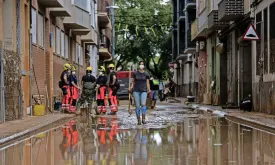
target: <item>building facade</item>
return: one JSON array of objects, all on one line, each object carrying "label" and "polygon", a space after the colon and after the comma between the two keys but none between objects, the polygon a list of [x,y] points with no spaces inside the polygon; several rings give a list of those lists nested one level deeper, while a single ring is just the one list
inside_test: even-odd
[{"label": "building facade", "polygon": [[198,83],[199,88],[198,101],[205,104],[220,105],[229,104],[233,106],[239,106],[241,100],[252,94],[252,67],[251,62],[252,58],[251,54],[253,41],[246,41],[241,39],[251,22],[251,10],[249,1],[245,0],[233,0],[235,1],[221,0],[217,1],[213,0],[204,0],[202,1],[197,1],[197,18],[192,24],[192,40],[197,41],[198,49],[198,55],[197,59],[198,63]]},{"label": "building facade", "polygon": [[[109,16],[109,10],[110,0],[94,1],[96,0],[34,0],[0,0],[0,33],[0,42],[4,44],[4,49],[15,52],[20,56],[21,62],[20,66],[23,77],[20,84],[22,89],[22,113],[21,117],[30,113],[30,108],[33,103],[32,97],[39,98],[38,95],[42,95],[42,103],[46,106],[52,107],[53,97],[57,98],[61,96],[61,91],[58,86],[64,63],[69,63],[75,66],[77,70],[77,75],[79,79],[85,74],[85,68],[90,65],[93,69],[93,74],[97,76],[98,63],[102,63],[111,58],[111,26]],[[47,101],[47,95],[50,99]]]},{"label": "building facade", "polygon": [[195,63],[196,46],[195,42],[191,41],[191,23],[196,17],[196,1],[192,0],[172,0],[173,12],[173,29],[172,42],[173,48],[172,52],[173,56],[173,60],[175,64],[174,71],[174,80],[177,85],[177,90],[176,96],[181,96],[196,95],[197,83],[197,74],[196,70],[197,70]]}]

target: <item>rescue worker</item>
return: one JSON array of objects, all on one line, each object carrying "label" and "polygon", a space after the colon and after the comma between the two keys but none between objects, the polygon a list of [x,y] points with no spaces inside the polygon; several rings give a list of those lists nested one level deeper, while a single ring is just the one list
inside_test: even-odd
[{"label": "rescue worker", "polygon": [[108,67],[109,72],[108,81],[108,99],[111,112],[110,115],[115,115],[118,109],[117,104],[118,106],[117,101],[117,92],[119,88],[119,85],[118,80],[116,74],[114,70],[114,64],[109,64]]},{"label": "rescue worker", "polygon": [[106,113],[106,105],[105,94],[106,90],[107,76],[105,74],[106,71],[104,66],[100,66],[99,70],[99,74],[98,78],[96,82],[98,90],[97,98],[98,112],[101,113]]},{"label": "rescue worker", "polygon": [[69,81],[70,87],[71,97],[70,102],[71,100],[70,107],[70,112],[76,112],[76,104],[78,97],[78,90],[80,90],[80,89],[77,84],[76,69],[73,65],[71,68],[72,73],[69,76]]},{"label": "rescue worker", "polygon": [[61,81],[59,82],[59,86],[62,90],[63,94],[62,103],[62,110],[64,110],[70,112],[70,101],[71,95],[69,83],[69,77],[71,70],[71,65],[67,63],[66,62],[63,66],[63,71],[60,77]]},{"label": "rescue worker", "polygon": [[85,74],[82,78],[81,85],[83,87],[83,91],[82,92],[81,97],[78,102],[79,102],[80,105],[79,106],[85,103],[86,100],[89,104],[92,104],[93,100],[92,99],[95,94],[95,85],[96,79],[92,74],[92,69],[91,67],[87,67],[86,70],[86,76]]}]

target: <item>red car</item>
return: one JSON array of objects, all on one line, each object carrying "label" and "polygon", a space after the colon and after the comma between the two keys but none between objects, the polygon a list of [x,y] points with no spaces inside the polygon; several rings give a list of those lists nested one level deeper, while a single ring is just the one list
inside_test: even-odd
[{"label": "red car", "polygon": [[117,72],[116,72],[118,80],[118,81],[120,84],[120,88],[117,93],[117,98],[120,99],[128,99],[129,95],[128,96],[129,81],[131,81],[131,76],[133,72],[131,71],[132,72],[126,71],[119,71]]}]

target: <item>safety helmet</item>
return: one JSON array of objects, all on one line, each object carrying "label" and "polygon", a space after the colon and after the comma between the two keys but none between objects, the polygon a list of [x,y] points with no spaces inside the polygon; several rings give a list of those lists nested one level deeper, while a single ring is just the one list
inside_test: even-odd
[{"label": "safety helmet", "polygon": [[71,66],[71,69],[72,71],[76,71],[76,67],[75,66]]},{"label": "safety helmet", "polygon": [[86,68],[86,71],[92,71],[92,68],[90,66]]},{"label": "safety helmet", "polygon": [[108,68],[114,68],[115,67],[114,64],[112,64],[112,63],[108,65]]},{"label": "safety helmet", "polygon": [[104,66],[100,66],[99,71],[103,72],[107,71],[106,70]]},{"label": "safety helmet", "polygon": [[71,65],[69,63],[65,63],[63,66],[63,69],[66,70],[71,69]]}]

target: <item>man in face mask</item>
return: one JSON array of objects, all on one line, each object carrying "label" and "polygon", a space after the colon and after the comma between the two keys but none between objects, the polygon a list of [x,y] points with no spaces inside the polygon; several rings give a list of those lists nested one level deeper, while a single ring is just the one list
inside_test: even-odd
[{"label": "man in face mask", "polygon": [[78,98],[78,90],[80,90],[80,89],[77,84],[76,69],[73,65],[71,68],[71,72],[72,71],[69,77],[69,81],[71,94],[70,104],[71,104],[70,108],[70,112],[76,112],[76,102]]},{"label": "man in face mask", "polygon": [[71,65],[67,63],[63,65],[63,72],[62,72],[60,77],[59,86],[62,90],[63,94],[62,101],[62,110],[64,110],[70,112],[70,101],[71,95],[70,88],[69,84],[70,86],[69,78],[71,66]]},{"label": "man in face mask", "polygon": [[82,87],[83,89],[81,97],[79,100],[79,104],[81,105],[85,103],[86,100],[90,105],[91,105],[93,101],[93,98],[95,94],[95,85],[96,79],[92,74],[92,69],[91,67],[87,67],[86,70],[86,76],[85,74],[82,78]]},{"label": "man in face mask", "polygon": [[99,71],[99,75],[100,73],[99,77],[98,77],[96,82],[98,90],[97,99],[98,112],[101,113],[105,114],[106,112],[106,107],[105,94],[106,90],[107,76],[105,75],[105,71],[106,71],[104,66],[100,66]]},{"label": "man in face mask", "polygon": [[115,72],[114,71],[114,64],[109,64],[108,67],[109,71],[108,80],[107,86],[108,84],[108,96],[109,104],[111,112],[110,115],[112,115],[116,114],[117,110],[118,110],[117,99],[117,92],[120,86],[119,85],[117,77]]}]

